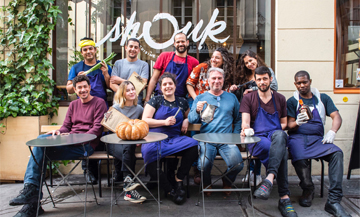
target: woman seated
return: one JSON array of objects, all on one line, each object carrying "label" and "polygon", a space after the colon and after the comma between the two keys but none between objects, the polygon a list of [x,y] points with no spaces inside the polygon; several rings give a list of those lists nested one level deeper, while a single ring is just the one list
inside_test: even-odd
[{"label": "woman seated", "polygon": [[[125,192],[124,199],[133,203],[140,203],[146,200],[146,197],[141,196],[135,189],[141,184],[132,182],[132,175],[124,164],[128,165],[132,171],[135,171],[135,166],[136,160],[135,153],[136,145],[122,145],[108,144],[109,154],[115,157],[115,167],[116,175],[114,181],[122,181],[122,177],[125,176],[124,183],[124,188],[123,186]],[[136,93],[135,87],[133,83],[129,81],[122,82],[114,96],[114,103],[113,107],[126,116],[131,119],[138,119],[142,116],[143,108],[137,104],[138,100]]]},{"label": "woman seated", "polygon": [[[183,179],[188,173],[192,164],[198,157],[198,142],[195,140],[189,137],[181,135],[181,132],[186,133],[189,123],[186,115],[189,113],[189,107],[186,99],[181,97],[175,97],[176,81],[175,74],[165,73],[159,78],[159,84],[163,95],[159,95],[152,98],[145,106],[143,114],[143,120],[149,124],[150,132],[160,132],[168,135],[168,138],[161,142],[161,158],[175,154],[182,157],[180,166],[175,177],[176,185],[173,186],[165,173],[160,169],[160,184],[168,196],[177,204],[181,204],[185,202],[185,191],[183,185]],[[156,179],[157,175],[157,153],[158,143],[142,144],[142,153],[144,160],[147,164],[146,169],[152,180]]]}]

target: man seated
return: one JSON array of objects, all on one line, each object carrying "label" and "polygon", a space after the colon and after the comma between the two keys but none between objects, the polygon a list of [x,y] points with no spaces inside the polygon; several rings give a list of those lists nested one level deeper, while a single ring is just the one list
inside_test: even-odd
[{"label": "man seated", "polygon": [[[209,91],[197,96],[195,99],[188,118],[190,123],[199,123],[201,119],[200,112],[204,110],[204,104],[208,102],[208,105],[216,105],[217,107],[214,114],[213,120],[209,123],[201,122],[200,133],[240,133],[241,117],[239,111],[239,103],[235,95],[222,90],[224,84],[225,72],[219,68],[210,68],[208,71],[208,80],[210,89]],[[203,164],[204,173],[203,182],[205,187],[211,188],[211,171],[213,163],[218,151],[228,166],[227,171],[231,170],[223,180],[223,189],[230,189],[232,184],[235,180],[237,175],[243,168],[242,157],[240,152],[236,144],[220,144],[206,143],[206,153],[205,153],[205,143],[200,142],[201,149],[198,164],[198,168],[200,171]],[[210,196],[210,192],[206,192],[207,196]],[[204,154],[206,154],[206,158],[204,163]],[[230,195],[230,190],[225,195]],[[234,131],[232,128],[232,123],[234,126]]]},{"label": "man seated", "polygon": [[[338,110],[329,96],[325,94],[320,94],[316,88],[311,88],[312,81],[308,72],[304,71],[300,71],[295,74],[295,85],[298,90],[294,92],[294,96],[288,99],[287,103],[288,117],[289,139],[288,144],[290,152],[292,155],[292,163],[300,180],[300,187],[304,190],[299,200],[299,204],[304,207],[310,207],[314,194],[314,185],[311,178],[310,159],[322,159],[329,162],[329,169],[328,173],[330,186],[327,201],[325,205],[325,211],[336,216],[344,217],[349,215],[340,204],[342,197],[343,157],[343,154],[340,148],[333,144],[335,136],[341,125],[342,120]],[[332,127],[324,137],[324,128],[326,116],[332,117]],[[304,104],[309,107],[313,117],[309,119],[311,115],[299,111],[301,106],[299,102],[300,98]]]},{"label": "man seated", "polygon": [[[69,106],[64,122],[60,130],[55,130],[39,136],[38,138],[57,135],[68,134],[94,134],[99,138],[85,145],[85,153],[83,146],[80,144],[67,146],[51,147],[46,148],[46,156],[53,160],[71,160],[78,159],[85,156],[86,154],[91,155],[96,147],[103,129],[102,125],[100,124],[104,114],[107,110],[107,107],[103,99],[90,95],[91,88],[89,78],[84,75],[79,75],[72,80],[74,90],[79,97],[79,99],[72,101]],[[34,160],[32,156],[31,156],[28,163],[24,179],[24,187],[20,192],[20,194],[9,202],[9,205],[13,206],[26,204],[23,207],[15,216],[35,216],[37,211],[37,205],[39,198],[38,197],[41,185],[40,180],[41,174],[41,170]],[[39,164],[43,161],[44,155],[44,148],[34,147],[32,150],[36,160]],[[39,215],[45,212],[40,206],[39,211]],[[45,167],[46,165],[46,159],[45,160]]]},{"label": "man seated", "polygon": [[253,156],[258,157],[266,168],[267,174],[266,179],[262,182],[260,187],[253,193],[258,198],[268,200],[273,186],[273,182],[275,178],[277,179],[279,198],[278,208],[283,216],[293,217],[297,215],[292,206],[289,196],[287,168],[288,152],[286,147],[287,141],[287,134],[283,131],[287,125],[286,100],[284,96],[270,89],[270,85],[272,80],[271,73],[267,67],[261,66],[256,69],[254,77],[259,90],[246,94],[243,98],[240,108],[240,112],[242,112],[242,135],[245,136],[244,130],[251,128],[254,130],[255,136],[260,137],[261,141],[254,146],[254,144],[248,146],[249,150]]}]

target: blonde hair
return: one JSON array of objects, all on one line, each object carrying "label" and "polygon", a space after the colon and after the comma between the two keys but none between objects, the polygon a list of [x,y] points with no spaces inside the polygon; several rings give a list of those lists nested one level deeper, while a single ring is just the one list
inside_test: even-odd
[{"label": "blonde hair", "polygon": [[[119,104],[120,106],[120,108],[124,108],[126,100],[125,96],[127,87],[130,84],[135,88],[134,84],[130,81],[125,81],[121,83],[116,93],[115,92],[114,99],[115,103]],[[135,99],[134,100],[133,105],[137,105],[138,99],[137,95],[135,95]]]}]

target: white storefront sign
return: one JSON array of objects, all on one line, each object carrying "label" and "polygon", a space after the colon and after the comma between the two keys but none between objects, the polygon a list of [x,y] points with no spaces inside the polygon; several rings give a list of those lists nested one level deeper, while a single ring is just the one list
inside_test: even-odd
[{"label": "white storefront sign", "polygon": [[[203,20],[200,20],[191,33],[187,34],[192,25],[193,24],[189,21],[184,28],[180,29],[179,28],[176,18],[168,13],[159,13],[154,16],[152,22],[148,21],[144,22],[142,34],[138,37],[137,37],[140,26],[139,22],[134,23],[136,15],[136,11],[134,11],[127,23],[127,25],[121,33],[121,17],[118,17],[115,24],[108,34],[97,43],[96,46],[100,46],[101,45],[108,40],[111,42],[116,42],[121,37],[120,45],[124,46],[129,34],[131,38],[135,38],[139,39],[144,38],[147,45],[154,49],[164,49],[174,44],[174,38],[177,33],[182,32],[189,38],[191,37],[194,42],[199,42],[198,50],[201,50],[202,46],[208,36],[214,43],[222,43],[226,41],[230,36],[223,39],[219,39],[215,37],[226,29],[226,22],[222,21],[216,21],[217,15],[219,14],[219,10],[216,8],[214,11],[208,24],[199,36],[199,32],[203,24]],[[172,24],[174,31],[172,37],[167,41],[163,43],[158,43],[151,38],[150,32],[152,23],[162,19],[167,20]],[[111,37],[114,33],[114,35],[111,39]]]}]

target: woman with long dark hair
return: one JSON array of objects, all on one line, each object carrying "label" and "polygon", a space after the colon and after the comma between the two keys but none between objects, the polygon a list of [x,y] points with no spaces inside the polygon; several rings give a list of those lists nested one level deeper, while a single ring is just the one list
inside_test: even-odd
[{"label": "woman with long dark hair", "polygon": [[223,47],[218,47],[214,52],[210,60],[202,63],[195,67],[188,78],[186,83],[187,85],[187,89],[192,99],[195,99],[197,95],[201,94],[209,90],[209,87],[207,77],[207,70],[210,68],[215,67],[223,69],[226,73],[224,81],[224,85],[223,89],[228,91],[230,87],[233,83],[234,65],[234,60],[231,54]]},{"label": "woman with long dark hair", "polygon": [[270,85],[270,89],[277,91],[278,87],[277,81],[274,74],[273,70],[265,64],[261,57],[260,57],[254,52],[250,50],[247,50],[241,55],[239,65],[238,63],[237,69],[237,73],[234,74],[234,80],[238,82],[240,84],[244,84],[248,82],[243,88],[238,89],[236,85],[231,85],[230,89],[237,97],[240,103],[243,96],[244,95],[257,89],[254,76],[255,74],[255,69],[261,66],[265,66],[269,68],[273,79]]}]

